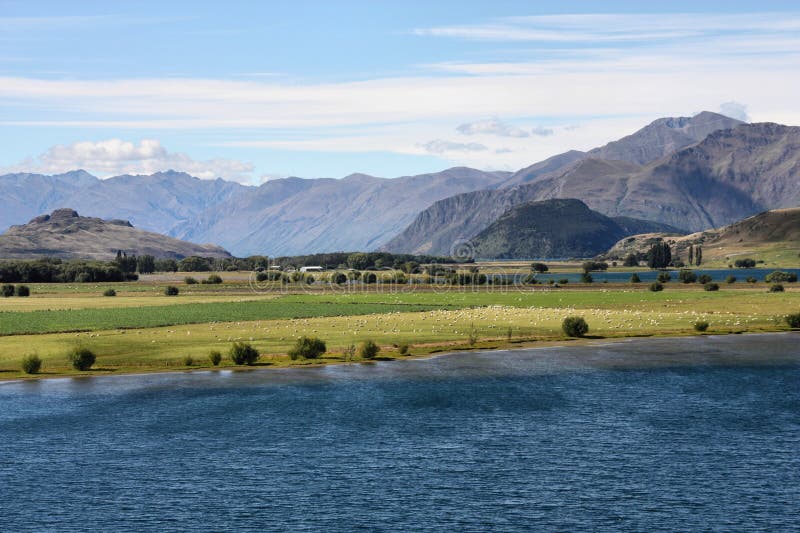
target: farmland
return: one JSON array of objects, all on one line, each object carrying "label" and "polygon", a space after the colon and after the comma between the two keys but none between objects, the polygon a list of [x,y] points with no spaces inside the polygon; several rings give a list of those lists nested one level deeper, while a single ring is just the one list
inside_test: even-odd
[{"label": "farmland", "polygon": [[[800,311],[800,291],[789,284],[784,293],[769,293],[765,283],[723,286],[721,291],[707,292],[698,284],[667,283],[664,292],[651,292],[642,284],[590,284],[556,288],[546,285],[518,287],[366,286],[340,287],[318,284],[313,287],[267,285],[253,289],[241,273],[233,273],[220,285],[180,285],[179,296],[164,296],[165,285],[180,282],[153,276],[128,284],[32,285],[32,297],[0,299],[0,380],[28,377],[20,371],[23,356],[35,353],[43,360],[41,376],[89,375],[211,368],[208,355],[215,350],[223,353],[222,367],[233,366],[226,354],[233,342],[250,342],[261,354],[259,367],[340,363],[355,360],[346,348],[369,338],[381,346],[381,359],[403,358],[398,347],[407,343],[411,356],[473,348],[502,348],[555,342],[585,342],[566,339],[559,326],[566,316],[582,315],[590,325],[590,338],[609,339],[637,336],[697,334],[692,327],[698,321],[708,322],[710,334],[776,331],[788,329],[781,317]],[[327,353],[318,360],[292,360],[286,356],[296,339],[304,335],[320,337],[327,343]],[[69,367],[65,354],[77,345],[97,353],[97,362],[91,371],[79,372]],[[103,297],[103,290],[115,288],[117,297]]]}]

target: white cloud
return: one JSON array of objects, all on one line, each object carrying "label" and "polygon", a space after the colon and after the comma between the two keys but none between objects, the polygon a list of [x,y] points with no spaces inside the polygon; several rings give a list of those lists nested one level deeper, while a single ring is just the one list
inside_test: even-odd
[{"label": "white cloud", "polygon": [[464,143],[456,142],[440,139],[435,139],[421,145],[421,147],[430,153],[437,154],[444,154],[454,152],[475,152],[486,151],[488,150],[487,146],[479,143]]},{"label": "white cloud", "polygon": [[506,137],[515,137],[520,138],[529,136],[529,133],[523,129],[510,125],[497,118],[464,123],[460,125],[456,128],[458,132],[467,135],[485,134]]},{"label": "white cloud", "polygon": [[551,128],[547,128],[539,126],[538,127],[534,127],[531,131],[532,134],[537,136],[544,137],[550,136],[554,134],[554,130]]},{"label": "white cloud", "polygon": [[731,101],[723,103],[719,106],[719,110],[723,115],[743,121],[749,121],[749,118],[746,105],[735,101]]},{"label": "white cloud", "polygon": [[252,164],[230,159],[214,159],[202,161],[195,160],[181,152],[169,152],[158,140],[144,139],[138,143],[116,139],[109,139],[100,141],[85,141],[64,145],[55,145],[36,157],[29,158],[16,165],[8,167],[0,167],[0,173],[19,172],[35,172],[49,174],[61,173],[81,168],[102,177],[124,174],[148,174],[169,170],[182,171],[203,179],[213,179],[219,177],[237,181],[250,181],[250,174],[254,169]]}]

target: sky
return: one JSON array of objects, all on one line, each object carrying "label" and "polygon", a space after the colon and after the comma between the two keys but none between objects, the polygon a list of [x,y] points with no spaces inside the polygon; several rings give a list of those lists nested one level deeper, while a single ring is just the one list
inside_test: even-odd
[{"label": "sky", "polygon": [[80,167],[100,177],[175,169],[208,179],[219,177],[252,184],[287,176],[339,178],[357,172],[386,177],[434,172],[454,166],[513,171],[569,149],[586,150],[621,137],[662,116],[689,116],[706,109],[742,119],[800,125],[800,5],[796,2],[742,2],[448,1],[203,1],[137,2],[0,0],[0,172],[62,173]]}]

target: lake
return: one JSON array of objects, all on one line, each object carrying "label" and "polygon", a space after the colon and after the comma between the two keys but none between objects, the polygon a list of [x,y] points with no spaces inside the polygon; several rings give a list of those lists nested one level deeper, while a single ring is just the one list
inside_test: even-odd
[{"label": "lake", "polygon": [[800,494],[800,333],[632,340],[594,345],[455,354],[427,359],[305,369],[202,372],[19,382],[0,384],[0,530],[54,530],[351,531],[355,529],[409,531],[633,530],[644,531],[707,530],[787,530],[796,528]]},{"label": "lake", "polygon": [[[697,276],[708,275],[716,282],[724,282],[729,275],[735,276],[737,283],[745,283],[748,277],[754,278],[762,283],[767,275],[777,270],[796,274],[800,276],[800,269],[772,268],[773,269],[756,268],[711,269],[693,268],[691,269]],[[631,276],[632,272],[624,272],[592,271],[591,275],[594,282],[627,283]],[[581,282],[581,273],[553,273],[537,274],[537,280],[547,283],[550,279],[557,281],[565,278],[571,283]],[[656,270],[649,270],[636,272],[643,283],[654,282],[661,271]],[[678,282],[679,269],[667,270],[670,274],[673,282]],[[514,278],[521,280],[521,275]]]}]

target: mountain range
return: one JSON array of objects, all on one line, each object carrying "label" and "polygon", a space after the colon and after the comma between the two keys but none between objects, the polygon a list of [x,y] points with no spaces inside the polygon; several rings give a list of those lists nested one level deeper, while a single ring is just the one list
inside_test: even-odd
[{"label": "mountain range", "polygon": [[341,179],[276,179],[255,187],[222,180],[201,180],[173,170],[142,177],[129,175],[100,179],[80,170],[59,175],[15,174],[0,176],[0,193],[5,205],[0,214],[0,230],[63,206],[103,219],[127,219],[139,228],[195,242],[216,242],[240,256],[255,254],[278,255],[344,250],[384,250],[393,252],[447,255],[455,242],[473,239],[517,205],[557,198],[575,198],[607,217],[629,216],[693,232],[718,227],[768,209],[800,206],[800,128],[768,123],[750,124],[705,111],[692,117],[662,118],[621,139],[586,152],[568,151],[515,172],[489,172],[459,167],[432,174],[385,179],[356,173]]}]

